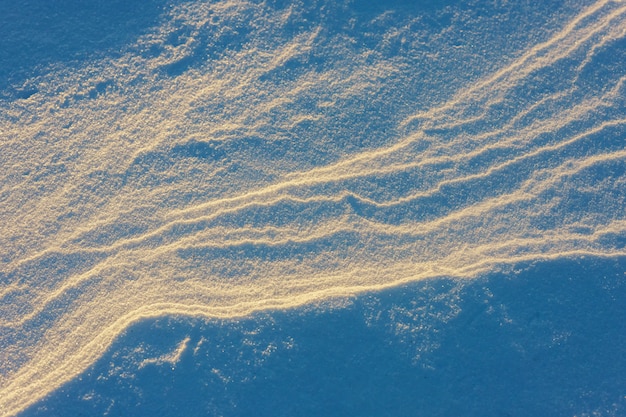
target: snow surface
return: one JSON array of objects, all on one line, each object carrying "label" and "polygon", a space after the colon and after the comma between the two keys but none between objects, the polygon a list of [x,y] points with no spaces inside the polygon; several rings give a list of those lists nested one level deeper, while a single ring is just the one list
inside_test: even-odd
[{"label": "snow surface", "polygon": [[425,415],[429,416],[626,415],[625,285],[626,273],[626,4],[622,1],[367,1],[48,1],[0,2],[0,332],[0,416],[53,415]]}]

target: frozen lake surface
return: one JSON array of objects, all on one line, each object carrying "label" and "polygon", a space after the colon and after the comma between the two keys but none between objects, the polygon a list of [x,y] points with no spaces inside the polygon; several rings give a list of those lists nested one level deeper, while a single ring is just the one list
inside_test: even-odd
[{"label": "frozen lake surface", "polygon": [[0,416],[114,415],[311,416],[355,415],[494,416],[626,416],[626,131],[626,3],[622,1],[423,1],[141,1],[31,1],[19,4],[0,1]]}]

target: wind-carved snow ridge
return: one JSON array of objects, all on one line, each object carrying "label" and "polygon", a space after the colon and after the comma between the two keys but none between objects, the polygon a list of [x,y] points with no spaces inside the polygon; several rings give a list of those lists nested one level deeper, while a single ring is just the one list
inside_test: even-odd
[{"label": "wind-carved snow ridge", "polygon": [[139,364],[139,368],[142,368],[148,365],[162,365],[166,363],[170,364],[173,367],[179,362],[183,353],[184,353],[188,346],[189,341],[191,340],[190,337],[186,337],[186,338],[182,340],[174,351],[168,354],[162,355],[156,358],[151,358],[145,359]]},{"label": "wind-carved snow ridge", "polygon": [[571,2],[543,24],[538,15],[526,14],[527,22],[510,15],[513,30],[505,42],[480,33],[503,19],[477,17],[457,4],[426,11],[356,13],[350,5],[278,6],[233,0],[183,3],[169,9],[159,25],[119,54],[72,70],[58,67],[30,81],[39,87],[29,95],[1,103],[0,256],[0,416],[13,416],[91,365],[123,330],[140,319],[170,314],[230,318],[265,309],[286,308],[433,277],[469,278],[531,260],[589,256],[618,257],[626,255],[626,155],[625,68],[626,4],[617,1]]}]

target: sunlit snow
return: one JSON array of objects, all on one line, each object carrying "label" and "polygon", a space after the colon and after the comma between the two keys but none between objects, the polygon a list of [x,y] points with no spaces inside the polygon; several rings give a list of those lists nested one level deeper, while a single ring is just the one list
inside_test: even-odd
[{"label": "sunlit snow", "polygon": [[[328,302],[336,308],[348,297],[385,290],[427,279],[473,280],[499,273],[515,276],[516,267],[538,261],[618,259],[626,255],[626,3],[619,1],[526,2],[522,1],[418,2],[298,2],[225,0],[154,2],[154,17],[128,39],[112,30],[108,39],[86,33],[90,47],[70,33],[74,20],[56,20],[49,49],[27,35],[46,37],[40,26],[7,26],[6,61],[0,111],[0,416],[16,415],[90,368],[130,326],[144,319],[171,316],[228,319]],[[176,364],[184,353],[200,346],[198,340],[180,334],[169,350],[138,359],[138,368]],[[285,349],[286,344],[264,346],[259,352]],[[138,12],[125,10],[119,14],[129,21]],[[394,332],[409,334],[400,319]],[[404,307],[397,317],[411,316]]]}]

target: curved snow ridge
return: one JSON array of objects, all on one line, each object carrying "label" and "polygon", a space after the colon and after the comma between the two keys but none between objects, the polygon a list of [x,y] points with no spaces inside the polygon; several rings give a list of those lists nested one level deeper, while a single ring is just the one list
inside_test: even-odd
[{"label": "curved snow ridge", "polygon": [[[413,39],[404,18],[378,33],[369,21],[370,34],[360,41],[381,40],[371,46],[356,46],[349,24],[331,29],[324,18],[312,23],[299,5],[281,9],[239,1],[185,3],[171,9],[160,25],[117,58],[89,64],[74,73],[54,72],[41,77],[39,91],[24,99],[2,105],[1,183],[0,276],[0,416],[15,415],[90,366],[130,324],[142,319],[170,314],[228,318],[268,309],[281,309],[437,277],[471,278],[527,261],[581,256],[626,257],[626,168],[625,69],[621,60],[626,32],[626,7],[623,2],[599,1],[562,20],[561,28],[517,53],[492,72],[457,77],[458,91],[448,94],[442,81],[422,84],[434,96],[427,109],[406,91],[418,91],[414,73],[426,70],[419,39]],[[458,48],[454,29],[436,34],[429,48]],[[154,361],[175,361],[175,353]],[[398,41],[398,54],[390,45]]]}]

